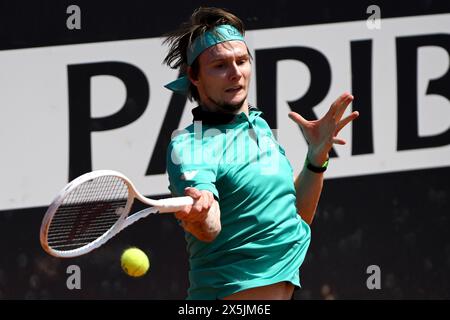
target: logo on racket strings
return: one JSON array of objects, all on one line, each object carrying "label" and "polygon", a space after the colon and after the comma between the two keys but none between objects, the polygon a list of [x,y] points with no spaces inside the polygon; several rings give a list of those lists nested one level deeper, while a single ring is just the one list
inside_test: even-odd
[{"label": "logo on racket strings", "polygon": [[92,222],[96,220],[102,213],[107,212],[113,206],[109,203],[89,203],[83,205],[80,211],[80,214],[77,216],[73,226],[69,234],[68,239],[69,242],[73,241],[77,236],[85,234],[88,228],[91,226]]}]

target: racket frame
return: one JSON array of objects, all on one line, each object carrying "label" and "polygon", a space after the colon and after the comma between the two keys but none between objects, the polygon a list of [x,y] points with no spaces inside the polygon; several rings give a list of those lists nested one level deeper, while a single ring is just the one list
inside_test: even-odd
[{"label": "racket frame", "polygon": [[[99,247],[109,240],[122,230],[137,221],[151,214],[179,211],[182,207],[193,203],[192,197],[180,197],[156,200],[147,198],[138,192],[134,185],[126,176],[119,172],[112,170],[96,170],[82,175],[69,182],[57,195],[47,210],[43,219],[40,230],[40,239],[41,245],[46,252],[53,256],[63,258],[69,258],[79,256],[87,253]],[[88,181],[102,176],[115,176],[121,179],[126,185],[128,189],[128,198],[122,213],[116,222],[111,226],[109,230],[95,240],[79,248],[68,250],[56,250],[49,246],[48,241],[48,233],[51,222],[58,209],[63,203],[67,195],[71,193],[75,188]],[[129,213],[136,198],[143,203],[151,207],[137,212],[129,216]]]}]

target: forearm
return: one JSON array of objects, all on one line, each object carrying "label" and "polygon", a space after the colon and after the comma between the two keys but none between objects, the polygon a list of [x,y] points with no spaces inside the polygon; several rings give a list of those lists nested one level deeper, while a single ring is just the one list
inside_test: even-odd
[{"label": "forearm", "polygon": [[196,222],[182,221],[182,225],[185,230],[193,235],[198,239],[205,242],[212,242],[217,236],[221,232],[220,211],[218,202],[214,201],[209,211],[205,220],[200,222]]},{"label": "forearm", "polygon": [[[300,173],[295,180],[296,198],[296,203],[297,209],[300,215],[308,224],[312,223],[318,204],[323,186],[324,173],[317,173],[310,170],[305,165]],[[324,163],[327,158],[327,155],[315,156],[308,152],[308,158],[313,159],[317,163]]]}]

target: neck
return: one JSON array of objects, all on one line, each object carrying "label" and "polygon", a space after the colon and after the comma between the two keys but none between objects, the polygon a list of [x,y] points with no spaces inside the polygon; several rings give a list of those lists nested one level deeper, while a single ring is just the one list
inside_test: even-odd
[{"label": "neck", "polygon": [[249,108],[248,103],[246,98],[242,103],[241,106],[237,108],[237,106],[225,105],[214,102],[212,99],[206,99],[209,101],[200,101],[200,105],[202,109],[202,110],[212,112],[224,113],[229,114],[239,114],[243,112],[248,116],[249,114]]}]

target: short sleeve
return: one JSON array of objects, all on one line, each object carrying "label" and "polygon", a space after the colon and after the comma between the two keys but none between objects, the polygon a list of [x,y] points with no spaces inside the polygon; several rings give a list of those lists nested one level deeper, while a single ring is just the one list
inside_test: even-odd
[{"label": "short sleeve", "polygon": [[218,201],[219,199],[219,193],[215,185],[216,181],[218,164],[214,161],[204,161],[197,151],[189,142],[189,139],[179,140],[172,140],[167,151],[167,169],[169,180],[169,189],[174,196],[184,196],[184,189],[187,187],[194,187],[200,190],[207,190],[211,192]]}]

